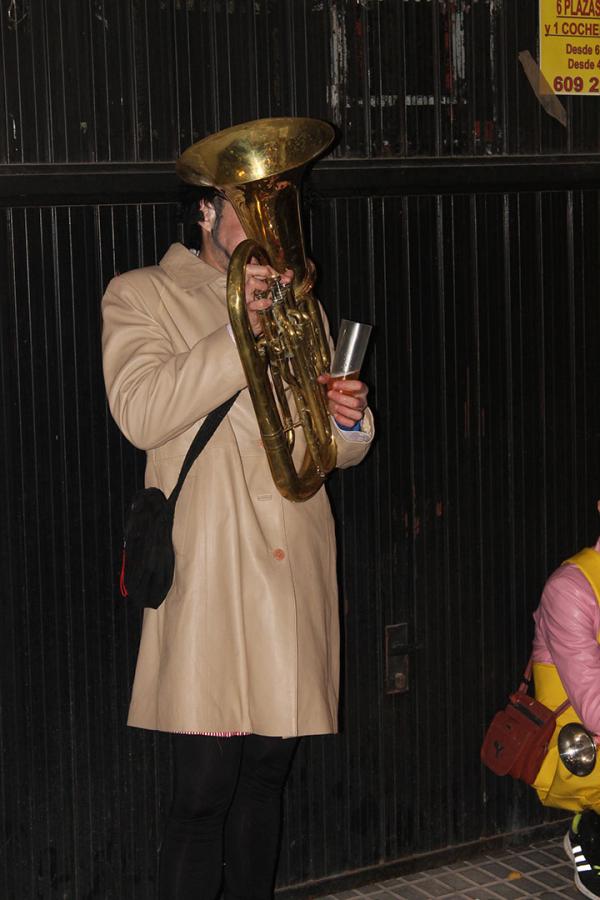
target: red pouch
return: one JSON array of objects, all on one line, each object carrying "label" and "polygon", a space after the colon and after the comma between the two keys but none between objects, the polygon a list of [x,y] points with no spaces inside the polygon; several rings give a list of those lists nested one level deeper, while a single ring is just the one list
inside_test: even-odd
[{"label": "red pouch", "polygon": [[510,695],[508,706],[495,715],[486,733],[481,749],[481,761],[497,775],[509,775],[530,785],[534,782],[548,750],[548,746],[554,732],[558,716],[570,705],[568,700],[555,710],[551,710],[527,694],[530,678],[531,660],[525,672],[525,679],[517,691]]}]

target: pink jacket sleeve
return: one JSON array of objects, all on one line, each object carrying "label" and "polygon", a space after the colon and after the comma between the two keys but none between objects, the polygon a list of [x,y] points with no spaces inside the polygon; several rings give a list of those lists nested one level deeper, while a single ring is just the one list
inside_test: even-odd
[{"label": "pink jacket sleeve", "polygon": [[539,606],[534,615],[536,630],[533,651],[535,661],[553,661],[573,707],[586,728],[596,734],[600,733],[600,646],[597,639],[600,622],[600,611],[594,594],[585,576],[574,565],[565,565],[556,570],[546,583]]}]

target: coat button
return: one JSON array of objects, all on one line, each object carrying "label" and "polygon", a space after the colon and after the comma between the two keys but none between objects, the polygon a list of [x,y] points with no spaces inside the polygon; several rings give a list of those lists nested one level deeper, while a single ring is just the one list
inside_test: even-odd
[{"label": "coat button", "polygon": [[277,548],[273,550],[273,554],[274,558],[280,561],[284,559],[286,554],[284,550],[280,548]]}]

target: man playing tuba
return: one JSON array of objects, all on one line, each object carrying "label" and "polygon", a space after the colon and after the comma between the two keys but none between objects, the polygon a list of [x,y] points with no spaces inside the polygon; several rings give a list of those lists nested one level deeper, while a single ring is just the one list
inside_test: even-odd
[{"label": "man playing tuba", "polygon": [[[177,504],[173,530],[176,564],[173,587],[158,610],[146,609],[128,720],[131,726],[172,733],[175,764],[174,798],[160,855],[160,897],[164,900],[219,897],[223,873],[225,898],[272,897],[280,827],[281,794],[299,737],[337,731],[339,636],[334,524],[324,488],[302,503],[283,498],[274,484],[226,309],[226,277],[231,254],[245,236],[234,208],[217,188],[196,188],[188,210],[188,245],[173,243],[158,265],[129,272],[110,281],[103,300],[104,373],[111,412],[125,437],[147,453],[146,486],[158,486],[168,495],[176,481],[183,459],[203,417],[239,390],[241,394],[188,475]],[[365,383],[355,380],[327,383],[326,403],[330,412],[338,467],[354,466],[365,457],[374,436]],[[250,262],[246,269],[244,294],[250,329],[260,339],[263,311],[273,302],[264,292],[275,271],[269,264]],[[306,445],[300,430],[292,454],[301,461]],[[292,280],[291,270],[280,277],[284,286]]]}]

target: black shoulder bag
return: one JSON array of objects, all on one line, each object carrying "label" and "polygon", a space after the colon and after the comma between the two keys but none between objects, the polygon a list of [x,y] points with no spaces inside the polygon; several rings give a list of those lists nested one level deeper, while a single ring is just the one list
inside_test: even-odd
[{"label": "black shoulder bag", "polygon": [[168,498],[159,488],[152,487],[141,490],[136,493],[130,506],[124,533],[120,579],[120,591],[122,596],[138,607],[158,608],[165,598],[173,582],[175,555],[172,540],[172,528],[176,503],[185,479],[195,460],[210,439],[238,396],[239,392],[207,415],[188,450],[181,469],[177,483]]}]

